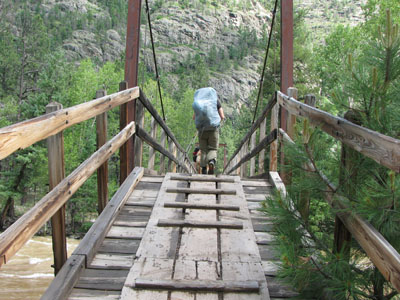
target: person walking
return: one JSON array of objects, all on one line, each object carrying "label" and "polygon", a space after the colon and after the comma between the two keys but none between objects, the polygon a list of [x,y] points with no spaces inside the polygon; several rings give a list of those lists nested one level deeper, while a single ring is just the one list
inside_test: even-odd
[{"label": "person walking", "polygon": [[207,174],[207,165],[208,167],[208,174],[214,174],[217,160],[217,152],[219,144],[219,130],[221,123],[225,118],[223,110],[220,102],[218,99],[217,93],[213,87],[207,87],[196,90],[194,96],[194,101],[192,106],[194,111],[193,119],[195,120],[195,124],[198,131],[199,141],[199,146],[201,153],[200,165],[202,174]]}]

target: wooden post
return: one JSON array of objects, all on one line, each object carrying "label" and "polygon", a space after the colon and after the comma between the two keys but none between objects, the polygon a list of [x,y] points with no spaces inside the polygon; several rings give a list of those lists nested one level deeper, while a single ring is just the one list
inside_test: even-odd
[{"label": "wooden post", "polygon": [[[125,66],[125,74],[124,78],[127,83],[125,88],[131,88],[137,86],[138,78],[139,53],[140,39],[140,25],[142,0],[128,0],[128,15],[126,37]],[[123,177],[121,176],[120,182],[122,183],[135,167],[141,165],[141,159],[139,162],[135,161],[135,157],[141,157],[141,155],[135,155],[135,139],[136,139],[134,134],[126,143],[126,151],[121,159],[123,160],[123,164],[126,164]],[[121,126],[121,130],[131,122],[136,120],[136,102],[140,102],[135,99],[125,104],[122,110],[126,115],[120,119],[126,118],[126,122]],[[140,141],[138,144],[143,145]]]},{"label": "wooden post", "polygon": [[[231,166],[233,166],[236,165],[240,160],[242,156],[242,148],[237,154],[235,157],[235,164]],[[241,166],[237,169],[236,173],[238,173],[236,174],[242,177],[242,166]]]},{"label": "wooden post", "polygon": [[[179,149],[178,152],[178,157],[177,157],[179,162],[181,163],[179,164],[184,164],[184,155]],[[182,173],[183,169],[182,169],[181,165],[178,165],[177,167],[177,171],[178,173]]]},{"label": "wooden post", "polygon": [[[296,139],[295,138],[295,133],[294,133],[296,121],[296,116],[292,114],[288,113],[287,124],[287,133],[292,140]],[[291,87],[289,89],[288,87],[287,95],[292,98],[297,99],[298,97],[298,91],[296,88],[292,87]]]},{"label": "wooden post", "polygon": [[[134,145],[134,159],[135,167],[141,167],[143,162],[143,141],[139,138],[135,138]],[[145,118],[143,103],[142,105],[141,101],[136,101],[136,119],[137,125],[138,125],[142,128],[144,128],[144,116]]]},{"label": "wooden post", "polygon": [[[270,158],[269,171],[276,172],[277,172],[278,168],[278,141],[279,135],[278,133],[277,138],[274,142],[271,143],[270,148]],[[271,114],[271,124],[270,128],[271,132],[276,129],[277,130],[278,130],[279,124],[279,107],[278,100],[277,102],[272,109]]]},{"label": "wooden post", "polygon": [[[254,176],[255,174],[255,157],[252,157],[250,161],[250,176]],[[250,141],[250,151],[251,151],[255,148],[256,136],[256,132],[257,134],[256,130],[252,135]]]},{"label": "wooden post", "polygon": [[[129,169],[128,165],[130,164],[129,161],[128,148],[133,150],[133,149],[130,144],[132,141],[132,139],[130,139],[121,147],[119,152],[120,156],[120,185],[122,184],[127,177],[129,173]],[[128,109],[127,104],[124,104],[120,106],[120,130],[122,130],[128,123]],[[119,86],[119,90],[122,91],[127,89],[127,83],[126,81],[122,81]]]},{"label": "wooden post", "polygon": [[[360,160],[361,154],[342,143],[341,160],[339,183],[346,195],[356,195],[357,179],[357,164]],[[333,251],[336,253],[343,252],[345,258],[350,259],[351,234],[339,217],[335,216],[334,248]],[[358,125],[361,125],[360,118],[359,119],[354,111],[350,110],[345,114],[344,118],[349,121]],[[347,197],[350,199],[352,197]]]},{"label": "wooden post", "polygon": [[224,151],[224,170],[226,168],[227,160],[227,151],[226,147],[227,147],[225,142]]},{"label": "wooden post", "polygon": [[[299,209],[300,214],[306,224],[308,224],[309,216],[310,194],[310,190],[305,190],[307,191],[304,191],[300,194]],[[316,103],[316,99],[314,95],[309,94],[305,96],[305,104],[315,107]],[[309,123],[308,119],[304,119],[303,121],[304,125],[304,129],[307,126],[311,128],[313,126]],[[304,132],[303,131],[303,136],[305,140],[304,143],[308,143],[309,135]],[[310,171],[307,163],[305,163],[303,167],[304,167],[304,170],[308,170]],[[305,174],[305,176],[310,176],[307,174]]]},{"label": "wooden post", "polygon": [[[258,168],[258,172],[259,174],[263,174],[264,172],[264,166],[265,154],[265,150],[262,150],[259,154]],[[265,138],[266,128],[266,123],[267,119],[266,116],[260,125],[260,132],[259,141],[261,141]]]},{"label": "wooden post", "polygon": [[[173,142],[172,141],[173,146],[172,149],[172,154],[175,156],[173,157],[177,157],[177,147],[175,143]],[[172,164],[172,172],[175,173],[177,172],[177,165],[174,161]]]},{"label": "wooden post", "polygon": [[[295,135],[294,131],[295,127],[296,119],[295,115],[291,114],[290,113],[286,111],[286,115],[287,117],[286,121],[286,125],[285,127],[283,123],[282,122],[284,122],[281,118],[281,125],[282,128],[286,127],[286,132],[293,141],[294,139],[294,135]],[[290,185],[291,183],[291,172],[286,172],[283,167],[280,173],[282,179],[285,185]],[[287,91],[288,96],[293,98],[296,99],[297,97],[297,89],[292,87],[289,87]],[[282,166],[287,164],[287,160],[282,155],[281,158],[281,162]]]},{"label": "wooden post", "polygon": [[[240,177],[243,178],[247,175],[246,173],[246,169],[247,165],[246,164],[242,164],[240,167]],[[246,145],[247,147],[247,142],[245,142],[240,151],[240,154],[239,161],[244,157],[245,153],[245,149],[247,148]]]},{"label": "wooden post", "polygon": [[[154,148],[150,147],[149,151],[149,155],[148,168],[152,170],[154,170],[155,160],[155,153]],[[151,119],[151,136],[155,141],[157,138],[157,123],[154,118],[153,116]]]},{"label": "wooden post", "polygon": [[[174,143],[170,137],[167,137],[168,143],[168,151],[175,156],[174,149]],[[176,164],[170,159],[169,158],[168,165],[168,172],[176,172]]]},{"label": "wooden post", "polygon": [[[161,175],[165,173],[165,157],[161,152],[160,155],[160,165],[159,174]],[[161,146],[166,147],[166,134],[164,130],[162,128],[161,130],[161,138],[160,142]]]},{"label": "wooden post", "polygon": [[[63,133],[61,132],[53,136],[52,136],[47,139],[48,155],[49,185],[49,189],[52,190],[59,183],[63,180],[65,176],[64,155]],[[55,213],[51,219],[52,231],[52,242],[54,258],[54,263],[55,275],[57,274],[67,259],[67,248],[65,224],[65,204]],[[52,102],[46,106],[46,113],[48,113],[62,109],[62,105],[56,102]]]},{"label": "wooden post", "polygon": [[[108,162],[105,162],[97,171],[97,179],[98,201],[98,213],[100,214],[103,210],[107,204],[108,200]],[[107,142],[107,112],[101,114],[96,117],[96,124],[97,150]],[[98,90],[96,93],[96,98],[100,98],[106,96],[106,90]]]}]

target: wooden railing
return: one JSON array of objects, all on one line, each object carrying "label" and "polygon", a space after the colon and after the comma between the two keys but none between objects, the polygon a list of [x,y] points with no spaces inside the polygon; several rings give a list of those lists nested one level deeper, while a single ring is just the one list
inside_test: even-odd
[{"label": "wooden railing", "polygon": [[[137,166],[142,166],[143,151],[142,140],[150,144],[149,163],[149,168],[155,170],[154,161],[155,150],[161,153],[159,173],[165,173],[164,158],[168,157],[168,172],[183,171],[189,173],[196,172],[189,158],[172,133],[155,109],[138,87],[134,87],[108,96],[102,90],[97,93],[97,99],[72,107],[64,109],[58,103],[52,103],[47,106],[45,115],[0,129],[0,159],[5,158],[17,150],[26,148],[44,139],[48,139],[49,172],[50,192],[46,195],[31,209],[0,235],[0,266],[6,262],[51,218],[53,233],[53,245],[56,273],[60,270],[66,259],[65,212],[65,204],[90,176],[97,170],[98,174],[98,210],[100,214],[108,202],[108,173],[107,160],[131,138],[135,136],[140,137],[135,139],[135,161]],[[97,130],[97,151],[64,179],[64,161],[63,130],[96,116]],[[107,142],[107,111],[131,101],[136,100],[136,122],[131,122],[114,137]],[[150,136],[144,129],[144,115],[143,106],[149,111],[153,119]],[[158,124],[161,128],[161,143],[157,142],[155,136]],[[142,176],[143,171],[134,179]],[[165,144],[168,140],[168,151]]]},{"label": "wooden railing", "polygon": [[[277,184],[282,193],[286,193],[276,169],[278,160],[277,144],[278,140],[282,141],[281,146],[293,144],[294,126],[297,117],[307,118],[312,125],[316,126],[349,147],[398,173],[400,172],[400,140],[378,133],[353,123],[345,119],[337,117],[309,105],[299,102],[293,97],[277,92],[260,117],[253,125],[241,142],[231,158],[224,172],[228,174],[236,170],[243,176],[266,176],[262,162],[265,158],[263,151],[270,145],[270,169],[269,176],[272,182]],[[319,177],[323,180],[327,187],[326,200],[332,207],[340,211],[337,215],[335,222],[340,222],[347,231],[353,236],[385,278],[400,292],[400,255],[373,226],[350,210],[346,205],[346,199],[334,192],[336,188],[323,173],[319,173]],[[278,127],[278,115],[280,107],[286,109],[288,113],[287,124],[287,133]],[[346,235],[339,231],[335,233],[335,245],[345,245],[343,239]],[[265,138],[266,116],[271,111],[271,125],[269,135]],[[312,172],[318,172],[310,161],[304,168]],[[258,155],[259,164],[258,169],[254,171],[254,158]],[[305,97],[307,103],[315,103],[313,96],[309,95]],[[256,129],[259,129],[259,143],[255,145]],[[296,90],[292,88],[288,91],[288,95],[297,95]],[[250,173],[246,164],[250,159]],[[303,218],[308,217],[300,212]]]}]

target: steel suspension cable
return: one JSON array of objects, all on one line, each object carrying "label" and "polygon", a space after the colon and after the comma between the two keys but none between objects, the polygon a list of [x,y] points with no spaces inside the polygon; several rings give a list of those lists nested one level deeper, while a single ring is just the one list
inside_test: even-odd
[{"label": "steel suspension cable", "polygon": [[264,61],[261,78],[260,79],[260,85],[257,98],[256,107],[254,113],[252,124],[254,124],[259,104],[261,93],[262,95],[264,77],[267,61],[268,56],[270,47],[273,30],[274,25],[275,21],[276,12],[277,8],[278,0],[275,0],[274,10],[273,11],[271,25],[270,29],[268,42],[265,56]]},{"label": "steel suspension cable", "polygon": [[164,108],[163,103],[161,91],[160,79],[158,71],[157,62],[156,58],[154,42],[150,17],[150,12],[148,2],[148,0],[146,0],[146,10],[148,21],[149,28],[151,41],[152,46],[153,56],[155,68],[158,91],[160,99],[161,105],[162,110],[163,120],[166,121],[165,116]]}]

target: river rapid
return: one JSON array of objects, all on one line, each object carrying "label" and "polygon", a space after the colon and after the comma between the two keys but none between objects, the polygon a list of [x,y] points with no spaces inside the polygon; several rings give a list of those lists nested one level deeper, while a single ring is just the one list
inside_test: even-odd
[{"label": "river rapid", "polygon": [[[52,243],[51,237],[34,237],[27,242],[9,262],[1,267],[0,272],[0,300],[38,300],[47,288],[54,277],[54,269],[50,266],[53,264]],[[79,240],[71,239],[67,239],[67,243],[68,247],[67,251],[69,256],[79,243]]]}]

